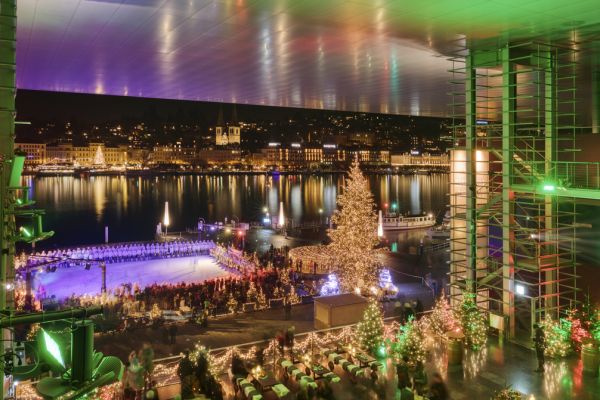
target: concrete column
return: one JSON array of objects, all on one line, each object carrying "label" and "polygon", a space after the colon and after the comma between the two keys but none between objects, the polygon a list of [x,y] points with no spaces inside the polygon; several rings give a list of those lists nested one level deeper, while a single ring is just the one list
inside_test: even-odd
[{"label": "concrete column", "polygon": [[465,94],[466,140],[465,144],[466,158],[466,261],[466,269],[467,291],[476,292],[477,250],[477,174],[476,167],[477,163],[476,144],[477,91],[476,84],[476,71],[474,63],[474,56],[471,51],[466,59]]}]

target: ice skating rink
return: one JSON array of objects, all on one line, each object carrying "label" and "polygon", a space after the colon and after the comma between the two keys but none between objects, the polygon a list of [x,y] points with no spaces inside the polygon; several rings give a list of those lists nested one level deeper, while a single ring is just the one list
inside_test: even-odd
[{"label": "ice skating rink", "polygon": [[[220,267],[211,256],[193,256],[189,257],[158,259],[107,264],[107,290],[113,290],[125,283],[137,284],[142,288],[155,283],[162,284],[170,283],[174,284],[182,282],[192,283],[230,275],[230,273]],[[58,301],[74,294],[78,296],[99,294],[101,291],[102,275],[100,267],[93,267],[88,271],[83,267],[59,268],[54,273],[45,272],[36,274],[34,282],[34,289],[37,293],[39,285],[43,286],[47,297],[55,296]]]}]

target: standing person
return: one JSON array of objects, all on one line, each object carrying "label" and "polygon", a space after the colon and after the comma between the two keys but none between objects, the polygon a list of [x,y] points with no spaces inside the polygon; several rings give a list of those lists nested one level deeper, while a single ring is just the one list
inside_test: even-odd
[{"label": "standing person", "polygon": [[430,386],[430,393],[429,400],[449,400],[449,393],[447,388],[440,374],[437,372],[433,373],[432,382]]},{"label": "standing person", "polygon": [[401,362],[396,365],[396,369],[398,384],[398,388],[400,389],[404,388],[408,386],[410,382],[409,374],[409,370],[407,362],[403,359]]},{"label": "standing person", "polygon": [[427,384],[427,375],[424,369],[424,365],[423,365],[422,361],[417,361],[415,370],[413,378],[413,387],[415,391],[418,395],[423,395],[425,388]]},{"label": "standing person", "polygon": [[193,392],[193,378],[194,368],[192,363],[189,357],[189,351],[186,351],[181,359],[179,363],[177,372],[182,386],[182,399],[189,399],[194,397]]},{"label": "standing person", "polygon": [[399,386],[399,391],[397,392],[397,396],[396,398],[400,400],[414,400],[414,395],[412,391],[405,386]]},{"label": "standing person", "polygon": [[292,307],[291,302],[288,298],[285,298],[284,301],[284,306],[285,320],[290,320],[291,318],[291,311]]},{"label": "standing person", "polygon": [[139,359],[140,363],[143,368],[144,372],[145,387],[149,387],[151,380],[153,370],[154,366],[154,353],[153,349],[149,343],[145,342],[139,354]]},{"label": "standing person", "polygon": [[178,329],[176,324],[174,323],[172,323],[169,328],[170,342],[172,345],[176,344],[176,339],[177,331]]},{"label": "standing person", "polygon": [[543,330],[539,324],[534,325],[535,330],[535,334],[534,341],[535,347],[538,363],[538,367],[536,372],[544,372],[545,355],[544,354],[546,346],[545,338],[545,334]]},{"label": "standing person", "polygon": [[135,351],[132,351],[128,357],[128,361],[129,365],[127,369],[127,378],[126,385],[131,391],[135,392],[136,399],[141,392],[144,386],[144,381],[143,368],[140,364]]}]

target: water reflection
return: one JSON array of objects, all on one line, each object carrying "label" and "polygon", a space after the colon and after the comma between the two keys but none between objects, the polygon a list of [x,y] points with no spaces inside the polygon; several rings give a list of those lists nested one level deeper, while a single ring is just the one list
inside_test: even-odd
[{"label": "water reflection", "polygon": [[[286,216],[296,222],[324,220],[336,210],[336,198],[342,189],[344,179],[343,175],[305,176],[248,176],[172,176],[150,177],[54,177],[24,178],[24,183],[32,187],[32,195],[40,207],[47,210],[46,227],[57,232],[55,237],[41,245],[45,246],[96,243],[102,240],[104,225],[111,227],[111,240],[146,240],[152,238],[156,224],[160,219],[164,202],[168,201],[171,209],[172,227],[174,231],[194,226],[198,218],[213,222],[234,218],[244,221],[262,221],[265,206],[272,216],[277,216],[279,203],[283,201]],[[396,202],[400,212],[442,212],[447,202],[447,175],[425,176],[370,176],[369,180],[377,206],[382,207],[385,202]],[[401,235],[412,236],[410,232],[398,233],[398,239],[404,239]]]}]

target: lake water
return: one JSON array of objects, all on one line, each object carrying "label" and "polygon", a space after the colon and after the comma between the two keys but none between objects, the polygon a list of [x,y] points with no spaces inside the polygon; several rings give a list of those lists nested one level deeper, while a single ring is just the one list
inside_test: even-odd
[{"label": "lake water", "polygon": [[[345,179],[343,175],[297,175],[279,176],[249,175],[214,176],[197,175],[191,176],[129,177],[120,176],[70,177],[26,177],[23,182],[32,187],[32,196],[38,207],[46,210],[44,230],[55,230],[55,236],[37,244],[38,248],[60,247],[104,242],[104,226],[109,226],[110,241],[152,240],[158,222],[162,219],[165,201],[169,202],[171,223],[169,231],[184,230],[195,226],[199,218],[203,218],[207,223],[233,219],[245,222],[262,221],[265,207],[271,215],[278,215],[279,202],[283,202],[286,218],[292,218],[296,223],[323,220],[332,214],[336,206],[336,198],[342,187]],[[373,175],[368,178],[378,207],[397,205],[398,211],[411,213],[430,212],[442,215],[448,203],[448,176],[444,174],[426,175]]]}]

